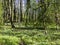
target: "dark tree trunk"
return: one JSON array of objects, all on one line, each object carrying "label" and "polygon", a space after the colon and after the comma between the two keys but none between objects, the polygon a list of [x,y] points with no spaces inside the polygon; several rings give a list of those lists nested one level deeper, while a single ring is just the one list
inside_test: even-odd
[{"label": "dark tree trunk", "polygon": [[12,6],[13,2],[12,0],[11,1],[11,11],[10,20],[12,28],[16,28],[15,27],[12,20],[12,12],[13,4]]},{"label": "dark tree trunk", "polygon": [[20,20],[22,23],[22,0],[20,0]]},{"label": "dark tree trunk", "polygon": [[15,27],[13,23],[12,18],[10,16],[10,20],[12,28],[16,28]]},{"label": "dark tree trunk", "polygon": [[16,22],[16,13],[15,2],[14,3],[14,22]]}]

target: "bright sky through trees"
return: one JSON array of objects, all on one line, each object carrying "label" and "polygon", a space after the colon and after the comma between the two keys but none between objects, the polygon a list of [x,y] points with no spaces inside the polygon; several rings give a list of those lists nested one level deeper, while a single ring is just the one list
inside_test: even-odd
[{"label": "bright sky through trees", "polygon": [[[22,0],[22,10],[25,11],[25,10],[26,6],[25,8],[26,2],[26,0]],[[16,0],[15,3],[17,8],[20,8],[20,0]]]},{"label": "bright sky through trees", "polygon": [[[26,6],[27,0],[22,0],[22,7],[23,13],[26,9]],[[17,8],[20,9],[20,0],[16,0],[15,3]],[[39,0],[36,0],[36,2],[37,4]],[[30,0],[32,1],[34,0]]]}]

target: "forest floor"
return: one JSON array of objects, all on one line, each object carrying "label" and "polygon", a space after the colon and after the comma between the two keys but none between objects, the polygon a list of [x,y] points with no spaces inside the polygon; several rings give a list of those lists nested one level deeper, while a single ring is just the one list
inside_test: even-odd
[{"label": "forest floor", "polygon": [[[30,30],[24,29],[26,30],[18,29],[10,29],[6,28],[4,29],[0,29],[0,34],[4,36],[4,35],[8,36],[14,36],[19,38],[23,40],[25,40],[23,41],[27,44],[25,45],[60,45],[60,30],[42,30],[34,29]],[[12,38],[13,38],[14,37],[12,37]]]}]

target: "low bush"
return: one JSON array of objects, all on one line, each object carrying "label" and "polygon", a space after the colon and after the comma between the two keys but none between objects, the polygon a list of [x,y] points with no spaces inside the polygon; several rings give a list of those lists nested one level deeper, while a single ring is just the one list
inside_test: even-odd
[{"label": "low bush", "polygon": [[19,43],[19,38],[12,36],[4,36],[0,35],[0,45],[18,45]]}]

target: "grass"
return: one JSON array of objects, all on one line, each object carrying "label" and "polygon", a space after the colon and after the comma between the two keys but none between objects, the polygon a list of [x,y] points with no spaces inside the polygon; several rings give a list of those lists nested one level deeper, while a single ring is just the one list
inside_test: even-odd
[{"label": "grass", "polygon": [[8,36],[6,35],[2,36],[4,35],[0,35],[0,45],[18,45],[19,43],[19,38],[12,36]]},{"label": "grass", "polygon": [[[14,36],[19,38],[22,39],[21,42],[23,40],[26,44],[27,45],[60,45],[59,40],[60,42],[60,31],[58,30],[18,30],[12,29],[14,30],[10,29],[5,29],[7,30],[0,30],[0,34],[4,36],[5,35],[9,36],[13,36],[14,38]],[[47,32],[47,33],[44,32],[48,31]]]}]

